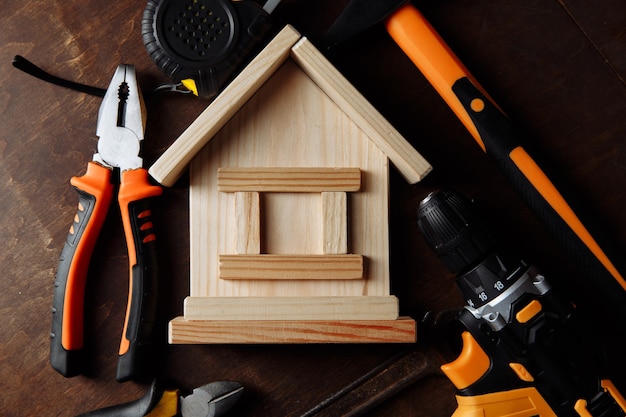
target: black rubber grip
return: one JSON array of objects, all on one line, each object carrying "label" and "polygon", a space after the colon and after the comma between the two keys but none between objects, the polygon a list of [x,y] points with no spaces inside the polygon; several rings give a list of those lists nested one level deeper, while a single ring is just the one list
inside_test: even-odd
[{"label": "black rubber grip", "polygon": [[[77,189],[79,196],[79,205],[86,210],[78,211],[76,217],[78,221],[74,222],[72,230],[68,235],[61,254],[54,284],[54,294],[52,310],[52,329],[50,335],[51,340],[50,347],[50,361],[53,368],[66,377],[74,376],[81,373],[83,365],[83,349],[67,349],[62,345],[63,331],[64,305],[66,301],[66,292],[71,267],[78,247],[81,243],[81,238],[95,206],[95,197]],[[80,321],[79,325],[82,332],[82,317],[74,317],[71,319]],[[74,285],[80,284],[80,277],[75,277]],[[82,311],[83,298],[72,301],[81,304]],[[75,288],[74,291],[84,292],[84,282],[82,282],[82,290]],[[72,336],[78,337],[82,340],[82,334]]]},{"label": "black rubber grip", "polygon": [[120,354],[117,369],[117,380],[121,382],[131,379],[138,379],[149,376],[153,377],[156,348],[159,341],[158,307],[159,291],[158,257],[155,234],[152,224],[152,213],[151,208],[154,204],[154,197],[129,203],[129,217],[131,224],[134,245],[126,245],[135,251],[136,264],[131,266],[130,288],[125,331],[122,337],[130,342],[128,350]]}]

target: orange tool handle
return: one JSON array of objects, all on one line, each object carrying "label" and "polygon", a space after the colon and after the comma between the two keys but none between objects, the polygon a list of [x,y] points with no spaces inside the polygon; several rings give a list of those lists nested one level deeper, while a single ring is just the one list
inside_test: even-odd
[{"label": "orange tool handle", "polygon": [[145,374],[148,366],[151,362],[157,332],[158,294],[159,281],[157,263],[156,236],[154,231],[152,207],[155,198],[161,195],[162,188],[150,184],[147,170],[142,168],[123,172],[118,196],[128,251],[130,280],[128,301],[118,358],[117,381],[124,381],[137,378]]},{"label": "orange tool handle", "polygon": [[113,193],[113,186],[111,182],[111,170],[90,161],[85,175],[78,177],[73,177],[70,182],[74,187],[79,196],[78,210],[70,229],[62,251],[56,276],[53,302],[50,359],[52,367],[67,378],[81,373],[83,365],[83,316],[85,283],[91,255],[108,211]]},{"label": "orange tool handle", "polygon": [[622,319],[626,319],[626,285],[624,260],[619,256],[620,252],[610,245],[606,236],[591,228],[591,222],[581,220],[578,209],[574,210],[572,203],[566,199],[552,181],[523,147],[525,137],[520,131],[485,92],[419,11],[410,4],[404,4],[386,20],[387,31],[434,87],[465,126],[482,149],[493,158],[536,215],[560,244],[564,247],[605,299],[619,310]]}]

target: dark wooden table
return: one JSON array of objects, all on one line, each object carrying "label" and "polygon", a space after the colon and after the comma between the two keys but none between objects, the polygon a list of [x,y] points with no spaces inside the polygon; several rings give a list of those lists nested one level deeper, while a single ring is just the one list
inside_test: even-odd
[{"label": "dark wooden table", "polygon": [[[20,54],[58,76],[105,88],[119,62],[134,64],[145,90],[167,81],[147,56],[141,38],[141,15],[146,2],[69,1],[4,2],[1,18],[0,51],[0,243],[0,413],[4,416],[68,416],[137,398],[147,390],[146,383],[115,383],[115,365],[127,294],[127,256],[118,211],[111,210],[92,259],[87,294],[87,343],[92,355],[89,375],[67,379],[54,372],[48,362],[51,300],[58,258],[77,204],[77,196],[68,183],[70,177],[82,174],[96,147],[95,126],[100,99],[44,83],[11,67],[12,56]],[[530,134],[532,147],[610,233],[623,251],[626,247],[626,3],[620,0],[593,2],[584,0],[447,0],[416,3],[465,64],[514,120]],[[379,26],[329,59],[435,167],[425,181],[409,187],[393,168],[391,175],[391,232],[392,290],[400,299],[401,313],[418,319],[427,311],[462,306],[453,278],[424,244],[415,224],[415,205],[429,192],[437,188],[453,188],[475,198],[497,214],[494,219],[544,272],[589,312],[611,350],[618,351],[624,345],[610,333],[624,324],[611,319],[611,308],[588,290],[585,280],[533,215],[419,72]],[[428,354],[431,341],[421,336],[419,346],[394,345],[166,346],[159,368],[162,375],[184,391],[213,380],[233,379],[244,385],[247,391],[233,416],[298,416],[372,368],[405,349],[415,348]],[[161,308],[165,318],[182,314],[182,300],[188,293],[188,184],[185,176],[173,187],[165,190],[157,215],[165,290]],[[167,95],[147,100],[149,116],[144,147],[145,164],[150,165],[206,106],[206,102],[189,96]],[[367,416],[450,416],[456,407],[453,386],[438,375],[413,385],[369,412]],[[313,40],[320,39],[345,2],[285,0],[275,12],[277,24],[290,23]],[[618,353],[613,366],[622,380],[626,366]]]}]

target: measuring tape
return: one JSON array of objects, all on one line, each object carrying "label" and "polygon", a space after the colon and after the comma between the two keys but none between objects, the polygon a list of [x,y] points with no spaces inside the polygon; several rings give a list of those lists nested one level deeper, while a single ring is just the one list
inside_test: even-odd
[{"label": "measuring tape", "polygon": [[260,47],[271,28],[270,14],[280,1],[270,0],[262,7],[255,2],[244,0],[235,1],[221,0],[148,0],[142,19],[142,31],[143,41],[149,55],[159,69],[175,82],[181,84],[197,96],[204,98],[213,98],[227,82],[231,80]]}]

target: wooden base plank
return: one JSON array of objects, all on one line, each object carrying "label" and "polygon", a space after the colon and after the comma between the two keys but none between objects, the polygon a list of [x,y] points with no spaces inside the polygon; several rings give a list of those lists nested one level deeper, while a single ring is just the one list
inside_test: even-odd
[{"label": "wooden base plank", "polygon": [[398,299],[394,296],[369,296],[365,297],[186,297],[184,304],[184,317],[190,320],[249,321],[284,320],[331,320],[335,321],[352,320],[394,320],[398,318]]},{"label": "wooden base plank", "polygon": [[361,320],[341,321],[307,320],[227,321],[205,320],[190,320],[183,317],[177,317],[169,323],[169,344],[284,344],[345,343],[416,343],[416,322],[409,317],[401,317],[396,320]]}]

